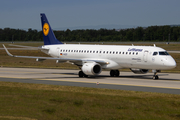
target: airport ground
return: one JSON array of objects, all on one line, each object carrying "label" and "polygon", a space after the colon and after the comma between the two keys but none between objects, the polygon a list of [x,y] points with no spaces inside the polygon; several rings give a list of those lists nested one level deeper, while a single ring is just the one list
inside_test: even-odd
[{"label": "airport ground", "polygon": [[[5,51],[1,49],[0,52],[0,67],[0,89],[1,93],[0,102],[0,119],[52,119],[110,119],[161,119],[170,120],[168,119],[176,120],[180,119],[180,95],[180,81],[179,68],[180,56],[177,54],[171,54],[175,59],[177,63],[177,67],[170,71],[165,71],[159,74],[160,80],[152,80],[152,73],[141,75],[136,75],[129,72],[129,70],[122,71],[120,77],[109,77],[109,72],[104,70],[99,77],[79,78],[77,74],[78,72],[77,67],[69,64],[57,64],[53,61],[36,62],[34,59],[27,59],[13,58],[6,55]],[[17,50],[9,49],[12,54],[22,55],[45,56],[45,54],[35,50],[25,50],[19,49]],[[175,44],[169,46],[165,44],[159,44],[159,46],[163,46],[167,50],[180,50],[179,45]],[[34,46],[40,46],[38,43]],[[71,87],[73,86],[80,86],[78,87]],[[32,43],[28,45],[33,45]],[[37,84],[30,84],[35,83]]]},{"label": "airport ground", "polygon": [[180,74],[174,73],[160,73],[159,76],[160,77],[157,81],[152,79],[153,73],[151,73],[140,75],[134,74],[131,72],[121,72],[121,73],[120,77],[110,77],[109,72],[110,71],[103,71],[100,75],[95,77],[81,78],[78,77],[78,70],[50,69],[25,68],[2,68],[4,67],[0,68],[0,81],[14,82],[29,83],[44,84],[57,85],[74,86],[85,87],[96,88],[115,89],[124,90],[139,91],[150,92],[165,93],[176,94],[180,94]]},{"label": "airport ground", "polygon": [[[77,66],[69,64],[70,63],[63,63],[57,64],[55,61],[51,60],[46,60],[42,62],[36,62],[35,59],[17,58],[13,58],[8,56],[5,51],[1,46],[0,49],[0,66],[4,68],[5,71],[5,67],[30,68],[46,68],[50,69],[48,75],[51,82],[59,80],[59,82],[66,81],[70,81],[74,83],[71,85],[75,84],[77,84],[76,80],[82,83],[83,80],[85,83],[90,85],[91,82],[96,83],[96,82],[100,82],[102,87],[102,83],[106,83],[106,86],[112,86],[110,87],[105,87],[108,88],[115,88],[115,85],[121,85],[120,89],[124,88],[124,90],[134,90],[145,91],[170,93],[175,94],[179,94],[179,81],[180,77],[178,73],[180,72],[180,53],[170,53],[176,61],[177,63],[177,67],[171,70],[161,71],[163,72],[159,74],[160,79],[157,81],[153,81],[152,83],[152,73],[144,74],[140,74],[136,75],[132,73],[129,69],[121,70],[120,69],[121,73],[120,78],[113,78],[109,77],[109,72],[105,71],[97,77],[93,78],[87,78],[79,79],[77,75],[78,71],[79,71]],[[5,43],[9,49],[10,52],[15,55],[36,56],[47,56],[47,55],[36,49],[37,50],[26,48],[21,48],[13,46],[9,46],[9,43]],[[8,77],[12,79],[15,78],[34,79],[28,76],[22,77],[24,76],[23,71],[27,71],[28,74],[32,70],[33,74],[36,70],[37,69],[17,69],[18,72],[12,68],[13,69],[9,69],[8,68],[6,72],[8,73],[8,70],[9,70],[10,74],[7,74],[8,76],[4,76],[4,77]],[[167,43],[157,43],[157,46],[161,47],[169,51],[180,51],[180,49],[179,44],[175,43],[165,44]],[[34,46],[37,47],[42,45],[44,43],[17,43],[20,45],[30,46]],[[47,79],[48,78],[45,73],[32,75],[30,74],[30,76],[36,76],[35,80],[37,78]],[[168,92],[170,91],[166,89],[169,88],[173,88],[173,92]],[[132,43],[135,45],[143,45],[143,43]],[[69,69],[66,73],[67,74],[62,74],[64,73],[62,72],[68,69]],[[151,45],[151,43],[145,43],[145,45]],[[73,69],[76,71],[70,71],[70,69]],[[41,71],[45,71],[45,69],[41,69]],[[53,71],[56,71],[55,74],[53,74]],[[19,75],[15,74],[15,73],[20,73]],[[155,87],[158,91],[154,91],[156,90],[154,89]],[[162,87],[161,89],[157,88],[158,87]],[[130,44],[128,43],[122,43],[125,44]],[[163,91],[160,91],[162,89],[163,87]],[[174,92],[175,88],[177,90]],[[143,88],[146,87],[146,89]]]},{"label": "airport ground", "polygon": [[[7,68],[2,67],[0,70],[0,119],[4,120],[8,119],[33,120],[55,120],[60,119],[65,120],[84,119],[88,120],[95,119],[101,119],[106,120],[115,119],[132,119],[136,120],[143,119],[151,119],[176,120],[180,119],[180,98],[179,94],[180,88],[180,80],[176,78],[179,77],[179,74],[171,73],[162,73],[160,76],[160,80],[152,80],[152,74],[147,74],[142,77],[128,72],[122,72],[120,77],[109,77],[107,71],[103,72],[99,77],[79,78],[77,74],[77,70],[42,69],[36,68]],[[140,92],[142,91],[149,91],[147,92]]]}]

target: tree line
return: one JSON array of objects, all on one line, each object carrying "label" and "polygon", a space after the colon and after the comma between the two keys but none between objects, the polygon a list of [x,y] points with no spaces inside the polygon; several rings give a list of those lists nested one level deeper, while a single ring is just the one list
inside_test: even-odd
[{"label": "tree line", "polygon": [[[141,27],[126,29],[122,29],[118,30],[112,29],[111,30],[107,29],[102,29],[104,28],[97,30],[92,29],[80,30],[72,30],[72,31],[68,29],[64,31],[54,31],[54,33],[58,40],[62,41],[63,42],[124,42],[139,41],[152,42],[150,41],[170,42],[168,41],[180,42],[180,27],[178,26],[171,26],[165,25],[167,26],[152,26],[145,28]],[[34,30],[30,29],[26,30],[28,31],[19,29],[3,28],[5,29],[0,29],[0,41],[43,41],[42,31]]]}]

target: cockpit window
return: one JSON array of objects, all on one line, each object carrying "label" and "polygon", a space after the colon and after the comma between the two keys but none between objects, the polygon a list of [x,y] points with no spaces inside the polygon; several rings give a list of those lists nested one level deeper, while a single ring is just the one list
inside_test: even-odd
[{"label": "cockpit window", "polygon": [[159,55],[169,55],[167,51],[161,51],[160,50]]},{"label": "cockpit window", "polygon": [[154,52],[153,55],[154,56],[158,54],[158,52]]}]

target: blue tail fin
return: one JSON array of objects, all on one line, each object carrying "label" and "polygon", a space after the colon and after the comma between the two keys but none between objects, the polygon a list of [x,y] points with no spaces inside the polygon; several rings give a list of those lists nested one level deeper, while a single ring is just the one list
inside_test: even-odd
[{"label": "blue tail fin", "polygon": [[43,35],[44,45],[60,44],[64,44],[63,43],[56,39],[56,38],[53,32],[47,19],[45,14],[41,13],[40,16],[41,16],[42,30]]}]

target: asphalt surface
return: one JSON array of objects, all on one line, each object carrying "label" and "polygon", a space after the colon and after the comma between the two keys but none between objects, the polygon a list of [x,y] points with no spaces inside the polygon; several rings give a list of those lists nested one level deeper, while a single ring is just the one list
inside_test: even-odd
[{"label": "asphalt surface", "polygon": [[153,73],[143,74],[136,74],[129,72],[122,72],[120,73],[120,77],[109,77],[109,71],[103,71],[100,75],[95,77],[81,78],[78,77],[78,70],[73,70],[51,69],[43,69],[21,68],[5,68],[1,67],[0,70],[0,81],[17,82],[27,83],[44,84],[56,85],[75,86],[85,87],[100,88],[113,89],[126,90],[137,91],[152,92],[163,93],[176,94],[180,94],[180,74],[170,73],[159,73],[159,80],[154,80],[152,79]]}]

